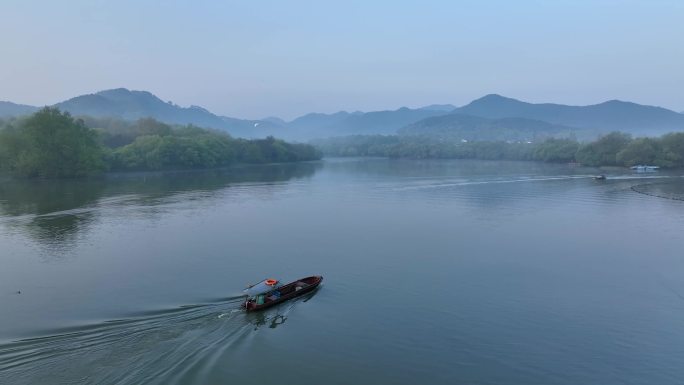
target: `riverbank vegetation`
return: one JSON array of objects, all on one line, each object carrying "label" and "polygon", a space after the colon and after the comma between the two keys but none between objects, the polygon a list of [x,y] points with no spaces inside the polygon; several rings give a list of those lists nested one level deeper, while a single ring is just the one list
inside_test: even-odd
[{"label": "riverbank vegetation", "polygon": [[0,127],[0,170],[16,176],[49,178],[76,177],[98,174],[107,171],[136,171],[222,167],[238,163],[271,163],[304,161],[320,159],[321,155],[312,145],[288,143],[274,138],[248,140],[234,138],[225,133],[192,126],[171,126],[152,119],[141,119],[133,123],[116,119],[75,119],[69,114],[53,108],[46,108],[27,118],[5,122]]},{"label": "riverbank vegetation", "polygon": [[592,142],[580,142],[574,139],[560,138],[550,138],[537,143],[504,141],[459,141],[423,136],[398,136],[394,135],[348,136],[315,141],[313,144],[327,156],[374,156],[396,158],[413,158],[417,159],[438,158],[499,160],[525,160],[562,163],[576,162],[589,166],[631,166],[639,164],[655,165],[666,168],[684,168],[684,132],[671,133],[658,138],[633,138],[628,134],[612,132]]}]

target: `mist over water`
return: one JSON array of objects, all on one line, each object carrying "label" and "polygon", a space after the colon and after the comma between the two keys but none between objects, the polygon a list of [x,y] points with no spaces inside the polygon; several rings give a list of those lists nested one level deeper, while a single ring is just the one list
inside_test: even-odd
[{"label": "mist over water", "polygon": [[[0,384],[82,383],[86,384],[349,383],[604,384],[674,384],[684,378],[684,259],[684,202],[674,199],[684,192],[681,173],[635,174],[623,169],[601,170],[538,163],[441,160],[334,159],[312,163],[259,166],[203,172],[121,175],[82,181],[0,181]],[[270,275],[288,281],[314,274],[325,275],[323,286],[312,294],[261,313],[246,314],[239,309],[241,289]],[[607,173],[607,181],[592,180],[596,173]]]}]

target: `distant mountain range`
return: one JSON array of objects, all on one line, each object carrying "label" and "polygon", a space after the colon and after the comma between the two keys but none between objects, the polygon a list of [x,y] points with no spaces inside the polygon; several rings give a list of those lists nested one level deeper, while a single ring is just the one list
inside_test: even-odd
[{"label": "distant mountain range", "polygon": [[635,103],[613,100],[594,105],[584,106],[570,106],[550,103],[538,104],[528,103],[494,94],[490,94],[454,111],[458,113],[490,118],[519,117],[538,120],[579,128],[603,131],[611,131],[616,130],[639,134],[659,133],[676,130],[684,130],[684,115],[676,112],[659,107],[640,105]]},{"label": "distant mountain range", "polygon": [[[76,116],[111,117],[129,120],[150,117],[170,124],[190,124],[223,130],[240,137],[260,137],[271,135],[287,139],[304,140],[315,138],[356,134],[387,134],[456,136],[467,136],[472,138],[508,136],[512,139],[526,137],[539,137],[579,132],[597,134],[617,130],[639,135],[658,135],[667,132],[684,130],[684,114],[662,108],[614,100],[591,106],[571,106],[556,104],[532,104],[494,94],[485,96],[461,107],[445,104],[436,104],[414,109],[403,107],[396,110],[365,112],[339,112],[331,114],[313,113],[302,116],[288,122],[276,117],[271,117],[259,120],[250,120],[219,116],[199,106],[183,107],[164,101],[147,91],[135,91],[119,88],[76,97],[53,105]],[[0,102],[0,117],[27,115],[36,111],[39,107]]]},{"label": "distant mountain range", "polygon": [[[435,105],[420,109],[401,108],[395,111],[357,112],[350,113],[344,111],[332,114],[311,113],[300,117],[290,122],[274,117],[258,120],[247,120],[216,115],[199,106],[183,107],[164,101],[147,91],[134,91],[120,88],[79,96],[53,105],[76,116],[109,117],[134,120],[145,117],[151,117],[163,122],[175,124],[190,124],[224,130],[235,136],[246,137],[261,137],[269,135],[291,139],[305,140],[310,138],[340,135],[374,133],[393,134],[401,127],[427,117],[443,114],[451,110],[453,106]],[[3,101],[0,107],[0,117],[25,115],[36,111],[38,107],[19,105]]]},{"label": "distant mountain range", "polygon": [[[396,134],[399,129],[409,124],[431,117],[445,114],[446,112],[442,110],[428,109],[411,109],[403,107],[396,110],[378,111],[362,113],[361,112],[353,113],[340,112],[335,114],[319,116],[316,117],[317,126],[312,126],[309,121],[306,128],[309,129],[304,133],[309,136],[323,132],[326,136],[337,135],[366,134]],[[290,125],[297,130],[303,129],[300,118],[293,120]]]}]

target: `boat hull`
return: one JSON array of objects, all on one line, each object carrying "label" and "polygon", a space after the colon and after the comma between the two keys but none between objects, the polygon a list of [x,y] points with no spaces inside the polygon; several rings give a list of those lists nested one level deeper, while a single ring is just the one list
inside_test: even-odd
[{"label": "boat hull", "polygon": [[[248,300],[242,305],[247,312],[257,311],[265,309],[287,301],[296,298],[313,291],[319,286],[323,279],[323,276],[310,276],[279,287],[270,292],[263,294],[265,299],[264,303],[258,304],[253,300]],[[275,292],[281,293],[279,297],[274,296]]]}]

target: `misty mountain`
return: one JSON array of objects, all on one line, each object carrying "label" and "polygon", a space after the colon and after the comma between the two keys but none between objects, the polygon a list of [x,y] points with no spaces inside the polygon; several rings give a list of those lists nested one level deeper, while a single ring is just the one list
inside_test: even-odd
[{"label": "misty mountain", "polygon": [[280,124],[265,120],[247,120],[222,116],[220,117],[223,122],[221,125],[211,126],[204,126],[227,131],[231,136],[246,138],[264,138],[268,136],[275,136],[279,138],[284,138],[286,133],[283,126]]},{"label": "misty mountain", "polygon": [[423,136],[437,138],[473,141],[502,141],[506,140],[523,141],[535,141],[544,139],[549,137],[574,135],[577,129],[561,125],[557,125],[542,121],[524,118],[511,118],[491,119],[463,114],[453,113],[446,115],[433,117],[422,120],[407,126],[399,130],[399,135],[410,136]]},{"label": "misty mountain", "polygon": [[397,132],[400,128],[426,118],[445,114],[444,111],[435,110],[413,109],[404,107],[393,111],[382,111],[370,112],[358,115],[353,115],[344,120],[341,130],[350,134],[392,134]]},{"label": "misty mountain", "polygon": [[540,104],[528,103],[494,94],[490,94],[455,110],[458,113],[496,119],[500,118],[515,117],[532,119],[579,128],[591,129],[598,132],[621,131],[639,135],[657,135],[668,132],[684,130],[684,115],[659,107],[649,106],[628,102],[613,100],[594,105],[584,106],[572,106],[546,103]]},{"label": "misty mountain", "polygon": [[[338,126],[342,122],[353,114],[346,111],[341,111],[339,112],[330,114],[320,113],[310,113],[297,118],[287,124],[288,126],[293,127],[301,131],[305,131],[330,128]],[[357,115],[363,113],[357,112]]]},{"label": "misty mountain", "polygon": [[286,125],[287,122],[279,117],[271,116],[269,117],[268,117],[261,119],[261,121],[266,122],[280,126],[282,126]]},{"label": "misty mountain", "polygon": [[218,116],[199,106],[182,107],[170,102],[165,102],[148,91],[134,91],[123,88],[109,90],[101,91],[94,94],[82,95],[57,104],[55,106],[76,116],[85,115],[96,117],[114,117],[129,120],[136,120],[141,118],[150,117],[169,124],[192,124],[197,126],[224,130],[234,136],[253,138],[279,134],[280,126],[269,121],[249,120]]},{"label": "misty mountain", "polygon": [[127,120],[135,120],[147,117],[151,117],[163,122],[178,124],[193,124],[206,127],[221,128],[224,123],[223,119],[198,106],[181,107],[170,102],[165,102],[149,92],[145,91],[133,91],[122,88],[102,91],[97,93],[78,96],[63,102],[57,103],[54,107],[70,112],[73,116],[86,115],[96,117],[115,117]]},{"label": "misty mountain", "polygon": [[437,111],[450,112],[454,111],[457,107],[453,105],[449,104],[433,104],[427,106],[421,107],[418,109],[425,110],[430,110]]},{"label": "misty mountain", "polygon": [[335,136],[366,134],[395,134],[399,128],[429,117],[446,114],[442,110],[420,109],[411,109],[403,107],[397,110],[377,111],[364,113],[360,112],[349,113],[344,111],[332,114],[324,114],[316,113],[308,114],[298,118],[287,124],[289,134],[296,138],[321,138]]},{"label": "misty mountain", "polygon": [[[284,131],[285,122],[274,117],[268,120],[249,120],[218,116],[199,106],[182,107],[170,102],[166,102],[149,92],[145,91],[135,91],[122,88],[99,91],[93,94],[81,95],[56,104],[54,106],[75,116],[88,116],[96,118],[117,118],[127,120],[136,120],[142,118],[151,117],[165,123],[182,125],[191,124],[202,127],[224,130],[234,136],[247,138],[264,137],[270,135],[282,137],[287,136]],[[0,102],[0,116],[17,116],[29,114],[38,111],[38,107],[20,105],[7,102]]]},{"label": "misty mountain", "polygon": [[[170,102],[166,102],[149,92],[118,88],[80,96],[58,103],[55,106],[76,116],[109,117],[131,120],[148,117],[170,124],[193,124],[198,126],[223,130],[237,137],[256,138],[270,135],[290,140],[305,140],[335,136],[366,134],[395,134],[405,126],[404,133],[423,130],[428,135],[446,135],[449,130],[455,130],[454,136],[465,134],[474,137],[474,130],[483,129],[490,133],[519,131],[519,138],[542,132],[571,132],[573,127],[579,132],[598,134],[618,130],[638,135],[657,135],[667,132],[684,130],[684,115],[662,108],[614,100],[591,106],[571,106],[556,104],[533,104],[497,95],[488,95],[459,108],[449,104],[435,104],[415,109],[405,107],[394,110],[364,112],[310,113],[288,122],[274,116],[260,120],[251,120],[220,116],[198,106],[182,107]],[[0,101],[0,117],[25,115],[35,111],[39,108]],[[500,120],[496,122],[472,120],[461,115]],[[506,118],[520,118],[511,120],[501,120]],[[443,116],[444,119],[430,119]]]},{"label": "misty mountain", "polygon": [[13,117],[25,115],[33,113],[37,111],[38,107],[26,105],[11,103],[13,102],[0,101],[0,118],[5,117]]}]

